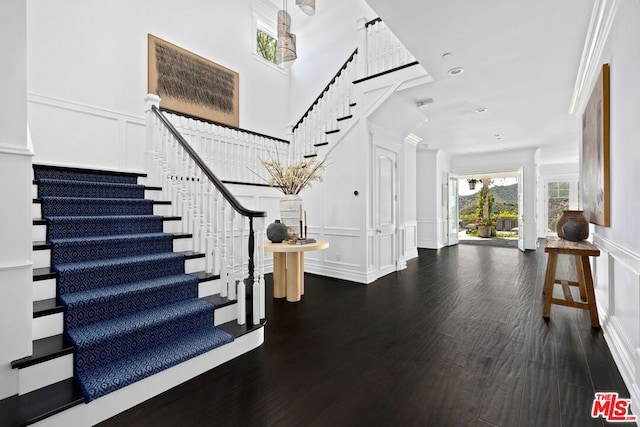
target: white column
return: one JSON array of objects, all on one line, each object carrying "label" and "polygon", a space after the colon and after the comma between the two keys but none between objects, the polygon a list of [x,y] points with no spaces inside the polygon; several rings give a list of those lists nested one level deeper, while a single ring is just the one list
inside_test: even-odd
[{"label": "white column", "polygon": [[0,400],[18,393],[18,373],[10,367],[11,361],[30,355],[32,351],[32,293],[31,289],[32,273],[31,208],[32,150],[28,141],[26,92],[27,88],[26,29],[27,22],[26,3],[22,0],[3,0],[0,4],[0,43],[4,46],[2,62],[0,66],[0,91],[4,99],[0,106],[0,183],[0,199],[4,202],[0,214],[0,233],[2,240],[0,247],[0,343]]},{"label": "white column", "polygon": [[157,95],[152,94],[148,94],[145,98],[146,130],[146,146],[144,156],[144,164],[147,175],[147,185],[155,186],[160,185],[159,178],[159,174],[160,172],[157,167],[156,160],[157,153],[154,149],[155,144],[160,142],[155,140],[154,136],[157,136],[154,125],[155,119],[155,114],[152,110],[152,106],[159,107],[160,99]]},{"label": "white column", "polygon": [[367,31],[365,27],[365,24],[367,21],[366,17],[361,17],[356,21],[357,39],[357,46],[358,50],[356,72],[356,79],[362,78],[368,76],[367,61]]}]

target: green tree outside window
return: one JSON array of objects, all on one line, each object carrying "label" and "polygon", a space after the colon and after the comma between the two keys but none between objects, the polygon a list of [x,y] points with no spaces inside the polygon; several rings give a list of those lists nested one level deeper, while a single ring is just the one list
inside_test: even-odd
[{"label": "green tree outside window", "polygon": [[260,29],[257,29],[257,53],[264,58],[269,61],[277,65],[277,40],[269,34],[265,32]]}]

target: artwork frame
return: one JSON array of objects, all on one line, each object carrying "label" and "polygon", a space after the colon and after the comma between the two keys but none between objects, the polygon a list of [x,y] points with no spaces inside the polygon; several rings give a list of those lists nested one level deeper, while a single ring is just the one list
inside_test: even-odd
[{"label": "artwork frame", "polygon": [[233,127],[239,127],[239,77],[238,73],[151,34],[148,34],[148,92],[160,96],[160,107],[172,111]]},{"label": "artwork frame", "polygon": [[582,141],[580,177],[582,189],[582,201],[585,218],[591,223],[607,227],[610,227],[610,143],[609,64],[603,64],[582,116]]}]

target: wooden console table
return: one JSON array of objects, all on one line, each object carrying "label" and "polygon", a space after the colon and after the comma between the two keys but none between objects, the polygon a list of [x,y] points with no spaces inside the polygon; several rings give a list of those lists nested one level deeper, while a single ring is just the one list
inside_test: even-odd
[{"label": "wooden console table", "polygon": [[274,289],[273,294],[274,298],[282,298],[286,297],[287,301],[292,302],[300,301],[301,297],[304,293],[304,252],[322,250],[330,247],[327,241],[319,240],[314,243],[298,245],[299,244],[275,243],[265,242],[264,250],[268,252],[273,252],[273,281]]},{"label": "wooden console table", "polygon": [[[597,257],[601,252],[591,243],[584,241],[574,242],[554,237],[546,237],[545,242],[545,251],[548,255],[543,292],[544,298],[543,317],[549,319],[552,304],[562,305],[582,309],[589,311],[592,328],[600,326],[598,317],[589,256]],[[577,282],[556,279],[557,260],[559,254],[573,255],[575,259]],[[564,299],[554,298],[553,293],[554,284],[562,284]],[[574,301],[569,286],[575,286],[579,288],[581,301]]]}]

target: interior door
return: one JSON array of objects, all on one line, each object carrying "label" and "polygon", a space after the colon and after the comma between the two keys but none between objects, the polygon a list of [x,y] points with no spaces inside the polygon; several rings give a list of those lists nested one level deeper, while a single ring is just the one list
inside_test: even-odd
[{"label": "interior door", "polygon": [[447,203],[448,242],[449,246],[458,244],[459,242],[458,238],[459,232],[459,207],[458,198],[459,194],[458,183],[458,176],[449,174],[447,189],[448,194]]},{"label": "interior door", "polygon": [[518,171],[517,177],[518,179],[518,247],[521,251],[525,251],[525,230],[524,219],[524,193],[523,168],[521,167]]},{"label": "interior door", "polygon": [[379,277],[395,271],[397,262],[397,200],[396,185],[397,169],[396,153],[380,147],[374,147],[374,211],[373,219],[375,230],[374,244],[375,262]]}]

